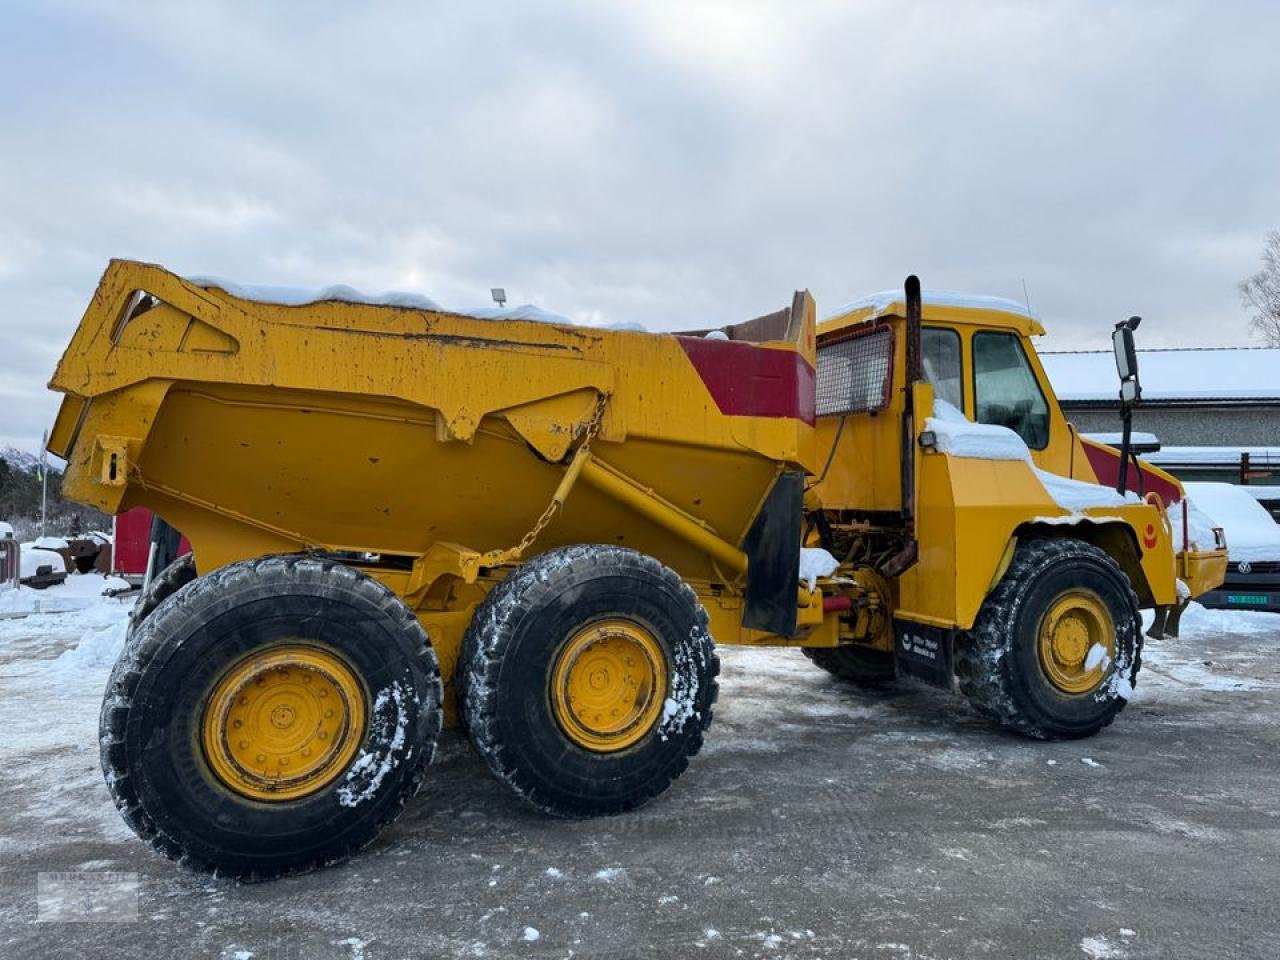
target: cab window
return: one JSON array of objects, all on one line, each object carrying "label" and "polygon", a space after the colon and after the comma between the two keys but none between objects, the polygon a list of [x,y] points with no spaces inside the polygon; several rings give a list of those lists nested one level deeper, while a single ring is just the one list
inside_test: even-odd
[{"label": "cab window", "polygon": [[950,329],[925,327],[922,331],[922,357],[924,377],[934,388],[934,397],[945,401],[963,412],[963,386],[960,338],[956,331]]},{"label": "cab window", "polygon": [[977,422],[1008,427],[1020,435],[1029,448],[1039,450],[1047,447],[1049,436],[1049,408],[1018,337],[1006,332],[981,332],[974,335],[972,343],[975,410]]}]

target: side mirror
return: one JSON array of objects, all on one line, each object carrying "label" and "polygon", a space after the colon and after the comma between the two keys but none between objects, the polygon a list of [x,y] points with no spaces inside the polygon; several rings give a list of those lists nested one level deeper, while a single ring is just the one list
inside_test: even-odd
[{"label": "side mirror", "polygon": [[1138,364],[1133,329],[1130,325],[1132,320],[1127,323],[1118,324],[1113,333],[1113,348],[1118,376],[1123,381],[1136,376]]}]

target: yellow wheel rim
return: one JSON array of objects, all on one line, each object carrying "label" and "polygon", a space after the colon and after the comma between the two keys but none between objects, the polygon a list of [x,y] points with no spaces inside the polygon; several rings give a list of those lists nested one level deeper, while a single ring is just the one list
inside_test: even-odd
[{"label": "yellow wheel rim", "polygon": [[303,644],[288,644],[251,655],[231,667],[217,683],[206,705],[201,730],[203,751],[212,771],[223,784],[244,797],[266,801],[290,800],[315,794],[340,775],[355,755],[367,728],[364,690],[350,667],[334,654]]},{"label": "yellow wheel rim", "polygon": [[667,656],[652,632],[629,620],[609,619],[591,624],[572,636],[559,650],[551,673],[551,698],[554,714],[563,732],[573,743],[588,750],[603,753],[619,751],[639,742],[652,728],[661,713],[667,694]]},{"label": "yellow wheel rim", "polygon": [[[1065,693],[1077,695],[1091,692],[1102,682],[1108,666],[1115,658],[1115,625],[1109,610],[1099,597],[1090,591],[1078,590],[1063,594],[1054,602],[1041,620],[1038,635],[1039,660],[1044,674],[1054,687]],[[1090,653],[1099,645],[1105,652],[1105,657]]]}]

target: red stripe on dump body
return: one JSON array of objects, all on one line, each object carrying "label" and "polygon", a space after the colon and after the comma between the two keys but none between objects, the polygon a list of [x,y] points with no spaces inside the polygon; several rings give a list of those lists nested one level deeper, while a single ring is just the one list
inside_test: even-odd
[{"label": "red stripe on dump body", "polygon": [[[1120,461],[1119,450],[1105,446],[1096,446],[1087,442],[1082,444],[1087,458],[1097,477],[1099,483],[1113,488],[1118,481]],[[1142,474],[1142,492],[1156,492],[1167,507],[1182,500],[1182,494],[1178,486],[1158,475],[1149,467],[1140,463]],[[1138,493],[1138,478],[1131,460],[1126,485],[1128,489]]]},{"label": "red stripe on dump body", "polygon": [[789,350],[769,349],[741,342],[688,337],[676,337],[709,391],[721,413],[728,415],[795,418],[812,426],[815,422],[815,371],[801,354]]}]

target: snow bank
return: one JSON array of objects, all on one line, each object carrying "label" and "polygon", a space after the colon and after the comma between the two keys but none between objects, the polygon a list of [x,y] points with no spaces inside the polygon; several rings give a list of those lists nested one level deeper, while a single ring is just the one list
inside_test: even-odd
[{"label": "snow bank", "polygon": [[23,617],[37,612],[39,610],[37,592],[28,588],[17,588],[9,584],[0,585],[0,619],[16,617]]},{"label": "snow bank", "polygon": [[[91,609],[103,603],[105,591],[127,591],[130,585],[123,579],[92,572],[87,574],[70,573],[64,582],[39,590],[29,587],[0,586],[0,618],[38,614],[52,614]],[[52,556],[60,562],[60,557],[47,551],[32,551]],[[26,562],[24,553],[24,570]]]},{"label": "snow bank", "polygon": [[424,295],[400,291],[390,291],[379,294],[366,294],[347,285],[335,285],[317,289],[310,289],[285,286],[241,284],[215,276],[195,276],[184,278],[190,283],[208,289],[217,289],[241,299],[284,306],[301,306],[316,303],[333,301],[356,304],[397,307],[429,311],[454,313],[485,320],[523,320],[555,324],[572,324],[568,318],[531,304],[508,307],[449,308]]},{"label": "snow bank", "polygon": [[[940,290],[922,290],[922,306],[988,310],[1014,314],[1039,321],[1039,315],[1022,303],[1005,298]],[[901,288],[883,291],[846,303],[824,318],[824,320],[836,318],[860,310],[870,310],[868,320],[892,312],[900,314],[905,313],[905,294]]]},{"label": "snow bank", "polygon": [[[1280,529],[1269,513],[1246,489],[1232,484],[1213,482],[1186,482],[1185,490],[1197,519],[1189,524],[1191,538],[1202,545],[1202,549],[1211,548],[1213,541],[1211,528],[1215,525],[1224,529],[1230,561],[1280,561]],[[1180,516],[1176,521],[1180,526]]]},{"label": "snow bank", "polygon": [[109,670],[119,657],[123,648],[128,627],[128,619],[119,619],[107,625],[88,629],[75,647],[65,651],[48,666],[45,675],[61,677]]},{"label": "snow bank", "polygon": [[0,521],[0,539],[11,538],[14,536],[14,528],[8,522]]},{"label": "snow bank", "polygon": [[830,576],[838,567],[839,563],[835,557],[826,550],[821,548],[801,548],[799,560],[799,577],[801,581],[807,584],[810,594],[816,590],[816,582],[818,578]]}]

